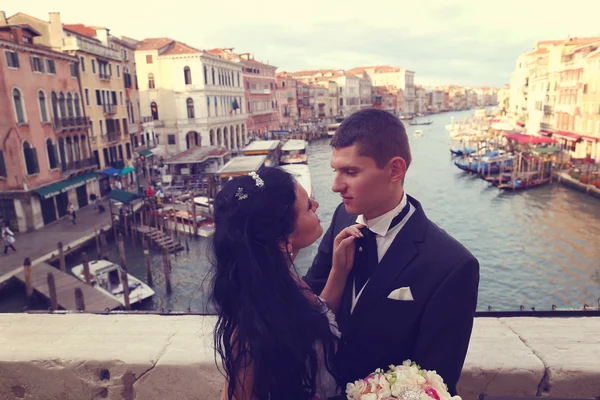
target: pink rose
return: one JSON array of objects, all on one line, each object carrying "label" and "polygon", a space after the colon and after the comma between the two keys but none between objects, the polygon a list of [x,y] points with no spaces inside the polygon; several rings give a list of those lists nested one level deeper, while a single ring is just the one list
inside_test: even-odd
[{"label": "pink rose", "polygon": [[426,394],[430,397],[436,400],[440,400],[440,398],[436,390],[432,388],[428,388],[426,391]]}]

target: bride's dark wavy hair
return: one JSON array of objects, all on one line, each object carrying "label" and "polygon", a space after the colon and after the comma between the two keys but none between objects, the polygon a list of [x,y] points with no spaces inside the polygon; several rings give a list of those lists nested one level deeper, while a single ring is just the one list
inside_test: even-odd
[{"label": "bride's dark wavy hair", "polygon": [[218,313],[214,338],[216,351],[221,357],[221,364],[228,379],[227,398],[231,400],[236,393],[243,393],[236,385],[241,385],[240,373],[251,361],[253,370],[252,395],[261,400],[298,399],[312,399],[315,395],[318,370],[318,356],[314,346],[316,342],[322,343],[326,369],[333,374],[332,369],[336,338],[331,332],[328,319],[317,304],[309,301],[304,290],[300,288],[290,272],[291,257],[283,250],[296,227],[297,217],[294,206],[296,199],[294,178],[282,169],[264,167],[257,171],[265,186],[259,187],[251,176],[244,176],[230,180],[217,195],[214,204],[215,230],[213,238],[214,266],[212,301]]}]

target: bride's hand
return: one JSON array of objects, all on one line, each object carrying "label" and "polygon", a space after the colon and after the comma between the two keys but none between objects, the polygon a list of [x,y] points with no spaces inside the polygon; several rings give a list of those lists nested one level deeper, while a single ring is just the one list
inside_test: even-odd
[{"label": "bride's hand", "polygon": [[333,258],[332,269],[341,272],[347,273],[352,269],[355,251],[355,242],[357,238],[363,237],[363,235],[359,229],[365,226],[361,224],[356,224],[346,228],[339,233],[334,240],[333,249]]}]

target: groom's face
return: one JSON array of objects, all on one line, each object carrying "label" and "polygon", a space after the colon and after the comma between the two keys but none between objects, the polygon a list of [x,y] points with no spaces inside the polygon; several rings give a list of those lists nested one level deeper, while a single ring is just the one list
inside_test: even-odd
[{"label": "groom's face", "polygon": [[390,197],[390,192],[393,188],[390,179],[390,171],[388,165],[380,169],[372,158],[360,155],[356,144],[342,148],[334,148],[332,152],[331,165],[335,172],[335,177],[332,190],[340,194],[348,213],[354,215],[364,214],[368,218],[374,218],[386,212],[385,208]]}]

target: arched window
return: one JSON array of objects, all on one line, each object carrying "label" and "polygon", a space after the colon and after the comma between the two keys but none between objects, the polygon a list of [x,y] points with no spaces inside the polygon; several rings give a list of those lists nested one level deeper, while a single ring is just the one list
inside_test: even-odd
[{"label": "arched window", "polygon": [[42,90],[38,90],[38,98],[40,113],[40,115],[42,123],[48,122],[48,114],[47,110],[45,94]]},{"label": "arched window", "polygon": [[39,173],[39,168],[36,149],[31,147],[31,146],[26,140],[23,144],[23,151],[27,172],[28,175]]},{"label": "arched window", "polygon": [[72,96],[69,92],[66,97],[68,117],[71,118],[74,116],[73,111],[73,103]]},{"label": "arched window", "polygon": [[285,81],[283,81],[282,84],[282,88],[286,87],[285,86]]},{"label": "arched window", "polygon": [[152,102],[151,105],[151,112],[153,120],[159,120],[159,116],[158,111],[157,104],[156,102]]},{"label": "arched window", "polygon": [[238,71],[237,76],[237,86],[240,87],[240,75]]},{"label": "arched window", "polygon": [[204,84],[207,85],[208,83],[208,71],[206,66],[205,65],[203,69],[204,73]]},{"label": "arched window", "polygon": [[186,104],[187,102],[187,114],[189,119],[191,119],[195,118],[194,105],[194,103],[192,98],[188,98]]},{"label": "arched window", "polygon": [[23,100],[21,92],[20,92],[17,88],[13,89],[13,99],[15,110],[17,123],[25,123],[25,118]]},{"label": "arched window", "polygon": [[187,85],[191,85],[192,83],[191,71],[189,67],[186,66],[184,69],[184,76],[185,84]]},{"label": "arched window", "polygon": [[78,94],[75,94],[74,97],[74,102],[75,116],[77,117],[81,117],[81,111],[79,98]]},{"label": "arched window", "polygon": [[213,66],[212,69],[212,83],[213,85],[217,84],[215,82],[215,71]]},{"label": "arched window", "polygon": [[63,118],[67,116],[65,104],[65,97],[63,93],[61,92],[58,97],[58,101],[61,117],[63,117]]},{"label": "arched window", "polygon": [[48,138],[46,141],[46,145],[47,155],[49,163],[49,167],[50,169],[54,169],[58,167],[58,160],[56,146],[52,143],[51,139]]},{"label": "arched window", "polygon": [[154,75],[151,73],[149,73],[148,76],[148,88],[151,89],[155,89],[155,84]]},{"label": "arched window", "polygon": [[51,103],[53,115],[55,119],[61,118],[60,117],[58,109],[58,100],[57,96],[55,92],[52,92],[51,95]]}]

